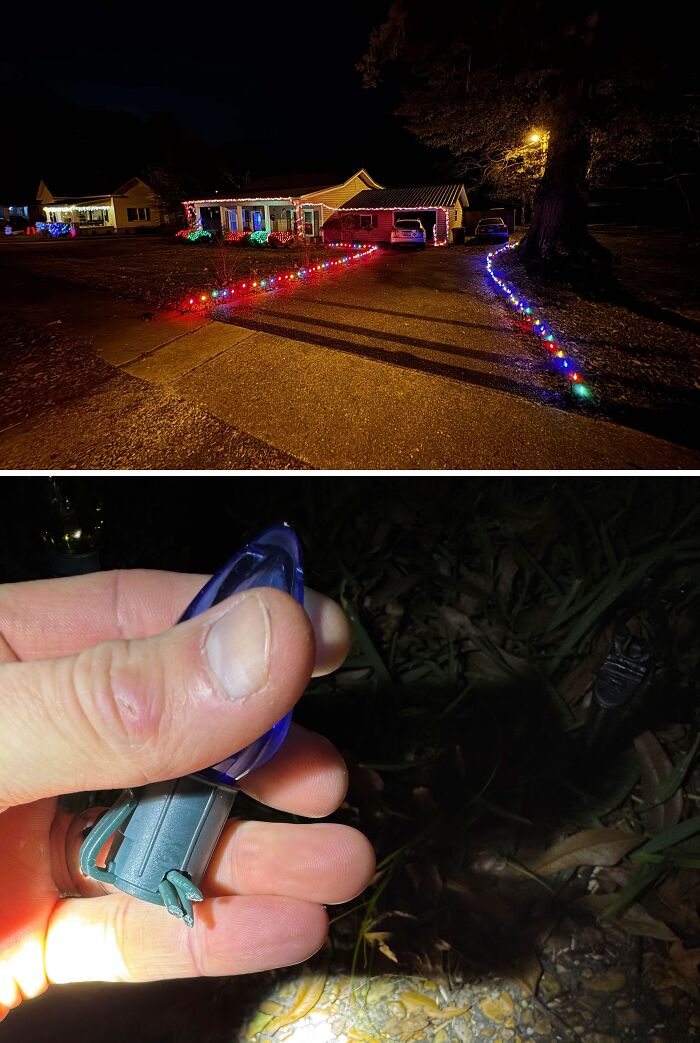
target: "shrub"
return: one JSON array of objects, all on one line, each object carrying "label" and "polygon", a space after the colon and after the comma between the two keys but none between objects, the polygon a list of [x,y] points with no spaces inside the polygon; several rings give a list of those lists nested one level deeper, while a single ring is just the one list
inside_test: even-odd
[{"label": "shrub", "polygon": [[290,247],[293,245],[295,238],[293,233],[289,231],[278,231],[269,233],[268,241],[268,245],[275,248],[284,247]]},{"label": "shrub", "polygon": [[227,231],[224,237],[225,242],[235,246],[241,246],[248,245],[250,241],[250,233],[243,231]]}]

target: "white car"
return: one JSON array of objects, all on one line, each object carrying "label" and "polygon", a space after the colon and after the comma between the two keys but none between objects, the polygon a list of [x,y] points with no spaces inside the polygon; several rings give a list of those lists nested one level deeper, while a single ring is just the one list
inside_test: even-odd
[{"label": "white car", "polygon": [[391,231],[391,235],[390,239],[392,247],[398,245],[412,245],[425,250],[426,240],[426,232],[424,227],[420,221],[416,219],[402,219],[396,221]]}]

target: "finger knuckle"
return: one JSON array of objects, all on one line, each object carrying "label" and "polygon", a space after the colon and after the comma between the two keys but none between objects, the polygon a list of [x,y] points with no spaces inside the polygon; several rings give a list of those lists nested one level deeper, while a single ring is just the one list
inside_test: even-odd
[{"label": "finger knuckle", "polygon": [[98,734],[101,743],[126,754],[140,751],[153,745],[158,739],[162,728],[165,687],[162,668],[158,657],[151,657],[146,677],[137,641],[115,640],[100,644],[79,654],[74,661],[71,683],[75,705],[89,729]]}]

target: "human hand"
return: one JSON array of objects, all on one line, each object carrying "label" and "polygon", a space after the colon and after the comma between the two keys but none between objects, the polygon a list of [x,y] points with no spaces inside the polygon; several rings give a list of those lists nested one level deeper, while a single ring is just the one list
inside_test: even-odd
[{"label": "human hand", "polygon": [[[341,824],[293,824],[229,821],[200,887],[204,894],[192,930],[157,907],[108,888],[95,898],[60,897],[75,890],[79,834],[71,845],[73,816],[57,808],[57,794],[135,786],[183,775],[215,763],[254,740],[293,707],[311,677],[335,670],[347,655],[350,635],[347,619],[334,601],[306,590],[306,612],[288,595],[266,587],[238,594],[187,622],[171,626],[201,586],[204,577],[161,572],[127,571],[0,586],[0,1020],[23,999],[41,994],[50,982],[125,981],[246,973],[302,962],[322,945],[328,928],[324,905],[348,901],[364,889],[376,868],[373,850],[362,833]],[[293,724],[279,754],[240,783],[240,789],[269,806],[313,819],[337,809],[346,792],[347,772],[340,754],[321,736]]]}]

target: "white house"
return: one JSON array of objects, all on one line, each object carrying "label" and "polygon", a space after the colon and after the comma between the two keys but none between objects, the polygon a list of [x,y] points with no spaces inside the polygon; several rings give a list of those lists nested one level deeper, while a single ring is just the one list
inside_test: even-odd
[{"label": "white house", "polygon": [[348,200],[367,189],[382,188],[363,168],[342,182],[328,174],[282,176],[259,179],[248,184],[238,197],[203,198],[184,202],[188,226],[193,229],[200,227],[223,233],[241,231],[291,232],[298,236],[313,240],[319,238],[326,219]]},{"label": "white house", "polygon": [[79,234],[128,233],[155,228],[162,224],[162,215],[158,200],[153,191],[142,179],[135,177],[111,191],[86,195],[54,194],[42,179],[36,194],[49,222],[72,223]]}]

